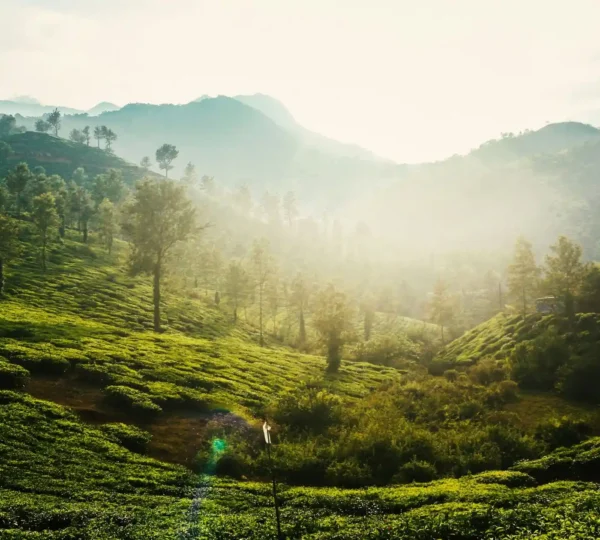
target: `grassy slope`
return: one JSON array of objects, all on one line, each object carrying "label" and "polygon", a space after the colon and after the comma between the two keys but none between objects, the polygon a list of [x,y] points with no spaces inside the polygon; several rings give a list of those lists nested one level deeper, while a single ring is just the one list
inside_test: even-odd
[{"label": "grassy slope", "polygon": [[[121,170],[126,183],[132,183],[146,174],[144,170],[114,155],[93,146],[95,141],[91,141],[91,146],[44,134],[30,131],[25,133],[12,135],[3,139],[12,147],[14,154],[4,163],[0,163],[0,177],[2,177],[19,162],[26,161],[30,167],[43,166],[48,174],[57,174],[68,180],[76,168],[83,167],[91,178],[112,168]],[[61,136],[67,136],[63,132]]]},{"label": "grassy slope", "polygon": [[[122,270],[123,245],[111,259],[69,239],[60,252],[53,253],[47,276],[40,276],[32,253],[10,271],[8,301],[3,302],[0,314],[0,364],[16,363],[26,367],[34,376],[27,386],[32,393],[75,407],[75,412],[94,423],[83,424],[76,414],[57,405],[10,392],[0,392],[0,534],[1,538],[100,539],[198,538],[262,539],[274,534],[269,484],[247,482],[239,483],[191,475],[187,469],[128,452],[111,434],[93,424],[117,420],[135,421],[160,437],[188,415],[202,416],[213,405],[226,406],[251,419],[270,395],[294,386],[303,378],[323,377],[324,359],[295,353],[272,343],[267,349],[258,347],[253,329],[229,324],[228,315],[198,300],[167,293],[168,332],[157,335],[148,330],[151,319],[150,291],[147,278],[129,278]],[[282,517],[288,538],[337,539],[390,538],[535,538],[596,538],[598,533],[597,511],[600,501],[596,484],[563,482],[531,488],[532,478],[506,471],[420,485],[355,490],[282,488]],[[327,382],[340,393],[349,397],[363,395],[386,379],[396,376],[393,371],[358,363],[344,366],[340,374]],[[150,401],[164,410],[155,416],[143,407],[112,406],[104,400],[110,385],[126,386],[139,391],[143,405]],[[164,455],[174,461],[185,461],[172,450],[188,442],[164,438]]]},{"label": "grassy slope", "polygon": [[570,341],[577,344],[581,348],[585,348],[586,344],[596,342],[600,337],[600,314],[577,314],[572,328],[567,327],[566,321],[553,315],[544,315],[536,314],[528,315],[525,319],[518,315],[512,315],[500,314],[486,322],[481,324],[467,332],[462,336],[448,344],[437,356],[435,361],[441,365],[470,365],[486,357],[498,359],[507,359],[517,342],[534,339],[550,327],[557,327],[560,332],[567,334]]},{"label": "grassy slope", "polygon": [[[4,539],[201,539],[262,539],[275,536],[269,484],[218,480],[206,475],[195,477],[180,466],[162,463],[127,451],[107,433],[79,422],[74,414],[61,407],[3,390],[0,394],[0,536]],[[449,538],[461,539],[502,538],[595,538],[600,529],[596,511],[600,504],[597,485],[583,482],[561,482],[538,486],[528,474],[515,471],[486,473],[461,479],[386,488],[351,490],[282,487],[281,499],[283,528],[286,538],[333,539],[416,539]]]},{"label": "grassy slope", "polygon": [[[148,424],[169,437],[176,461],[186,461],[194,452],[190,447],[178,456],[178,448],[182,442],[172,433],[166,433],[165,425],[186,418],[190,422],[216,407],[229,409],[248,418],[258,415],[271,397],[308,379],[319,378],[343,396],[358,397],[397,375],[393,370],[357,363],[345,365],[338,376],[325,376],[323,358],[299,354],[275,344],[263,349],[256,344],[255,329],[242,325],[233,327],[225,307],[221,310],[193,298],[167,293],[163,320],[169,331],[158,335],[151,331],[152,311],[149,279],[128,277],[124,268],[125,245],[118,245],[115,256],[107,257],[100,248],[94,250],[68,239],[65,246],[53,253],[47,274],[42,277],[33,253],[10,270],[8,282],[9,298],[2,302],[0,315],[0,361],[18,364],[30,371],[33,377],[27,388],[35,395],[77,408],[87,418],[97,421],[116,419]],[[185,423],[179,429],[182,436],[190,426]],[[115,395],[115,386],[124,388]]]}]

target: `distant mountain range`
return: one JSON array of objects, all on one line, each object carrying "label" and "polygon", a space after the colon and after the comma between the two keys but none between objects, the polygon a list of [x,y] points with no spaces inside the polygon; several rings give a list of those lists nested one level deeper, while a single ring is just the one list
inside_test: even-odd
[{"label": "distant mountain range", "polygon": [[[144,155],[153,159],[155,150],[164,143],[174,144],[181,151],[171,175],[180,176],[187,162],[194,162],[199,173],[213,176],[225,185],[230,186],[246,183],[259,195],[266,190],[282,194],[288,190],[294,190],[299,198],[322,209],[336,207],[342,202],[374,187],[385,185],[402,176],[405,167],[383,159],[360,147],[341,143],[312,132],[299,125],[283,104],[270,96],[257,94],[233,97],[219,96],[215,97],[203,96],[185,105],[129,104],[117,110],[107,110],[93,117],[78,112],[74,114],[66,113],[62,120],[61,136],[67,137],[70,130],[87,126],[106,125],[119,136],[113,147],[116,153],[137,164]],[[22,116],[17,122],[33,130],[36,115]],[[102,103],[87,113],[96,112],[112,105]],[[40,105],[19,103],[19,107],[44,107]]]},{"label": "distant mountain range", "polygon": [[82,110],[69,107],[54,105],[44,105],[36,99],[29,96],[20,96],[9,100],[0,100],[0,114],[20,115],[26,117],[39,117],[52,112],[56,107],[63,115],[87,114],[90,116],[95,116],[104,112],[118,110],[119,106],[111,103],[105,102],[100,103],[88,110]]}]

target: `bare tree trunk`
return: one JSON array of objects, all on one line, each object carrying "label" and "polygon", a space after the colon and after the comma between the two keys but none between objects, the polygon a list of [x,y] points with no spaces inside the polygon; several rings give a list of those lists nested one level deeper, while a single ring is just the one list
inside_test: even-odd
[{"label": "bare tree trunk", "polygon": [[154,268],[153,292],[154,312],[154,331],[159,333],[161,329],[160,324],[160,305],[161,295],[160,290],[161,268],[161,262],[160,258],[159,258]]},{"label": "bare tree trunk", "polygon": [[259,324],[260,338],[259,342],[261,346],[264,346],[263,327],[263,286],[262,283],[259,287]]},{"label": "bare tree trunk", "polygon": [[303,310],[300,311],[299,320],[299,345],[303,346],[305,344],[306,340],[306,330],[304,314]]},{"label": "bare tree trunk", "polygon": [[0,256],[0,297],[2,297],[4,293],[5,280],[4,273],[4,262],[2,258]]},{"label": "bare tree trunk", "polygon": [[46,270],[46,245],[47,241],[46,240],[46,233],[45,230],[42,234],[42,269],[44,273]]}]

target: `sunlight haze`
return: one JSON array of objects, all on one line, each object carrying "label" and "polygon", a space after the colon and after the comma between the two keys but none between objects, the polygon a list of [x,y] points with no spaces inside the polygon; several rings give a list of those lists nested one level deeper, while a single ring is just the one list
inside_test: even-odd
[{"label": "sunlight haze", "polygon": [[0,99],[29,94],[46,104],[88,108],[103,100],[113,102],[186,103],[202,95],[265,93],[282,101],[301,125],[330,137],[360,145],[380,155],[401,162],[441,159],[455,153],[462,153],[505,131],[517,131],[567,119],[599,122],[600,96],[600,41],[597,30],[600,4],[593,0],[577,0],[571,3],[530,0],[526,2],[457,0],[343,2],[330,0],[291,2],[271,0],[241,1],[154,0],[86,1],[1,0],[0,5],[0,68],[5,75],[0,81]]}]

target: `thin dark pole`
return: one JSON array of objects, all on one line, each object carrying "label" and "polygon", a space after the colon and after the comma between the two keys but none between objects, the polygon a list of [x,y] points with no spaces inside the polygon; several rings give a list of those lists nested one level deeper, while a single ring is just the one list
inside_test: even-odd
[{"label": "thin dark pole", "polygon": [[277,528],[278,540],[283,540],[283,537],[281,531],[280,517],[279,508],[277,497],[277,493],[275,475],[272,459],[271,457],[270,444],[266,443],[267,451],[272,477],[272,484],[274,503],[277,524]]}]

